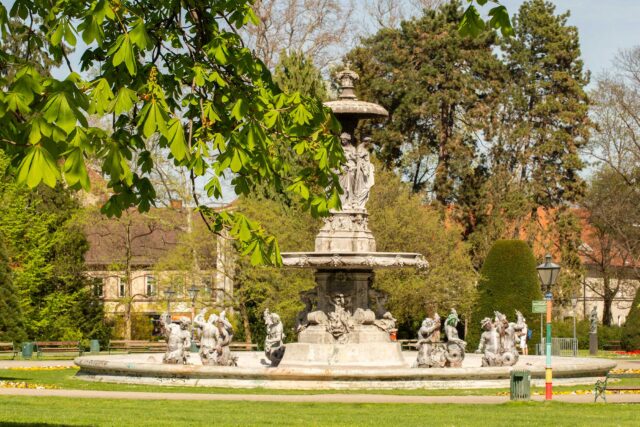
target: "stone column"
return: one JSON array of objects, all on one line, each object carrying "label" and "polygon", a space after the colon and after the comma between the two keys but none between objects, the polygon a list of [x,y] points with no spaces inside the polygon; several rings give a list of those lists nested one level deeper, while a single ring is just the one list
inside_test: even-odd
[{"label": "stone column", "polygon": [[590,355],[597,355],[598,351],[598,337],[597,332],[591,332],[589,335],[589,351]]}]

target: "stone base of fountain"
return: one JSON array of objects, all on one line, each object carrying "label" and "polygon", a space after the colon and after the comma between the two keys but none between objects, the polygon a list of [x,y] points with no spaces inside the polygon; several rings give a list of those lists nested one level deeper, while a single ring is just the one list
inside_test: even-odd
[{"label": "stone base of fountain", "polygon": [[[416,359],[417,352],[402,352],[404,367],[328,366],[270,367],[263,352],[236,352],[239,367],[213,366],[203,366],[196,353],[191,356],[188,365],[170,365],[162,363],[162,354],[134,354],[103,356],[91,355],[78,358],[74,361],[80,368],[76,378],[89,381],[155,385],[212,387],[288,389],[311,390],[434,389],[509,388],[511,370],[527,370],[531,372],[533,386],[545,386],[545,356],[521,356],[517,364],[511,367],[480,367],[482,355],[468,354],[460,368],[410,368]],[[586,388],[591,389],[597,378],[603,376],[616,365],[615,361],[606,359],[559,357],[554,359],[553,381],[555,386],[584,384]]]},{"label": "stone base of fountain", "polygon": [[364,367],[397,368],[404,367],[405,363],[399,343],[363,343],[329,344],[293,343],[287,344],[285,355],[279,366],[283,368],[294,367],[327,367],[331,366],[348,367]]}]

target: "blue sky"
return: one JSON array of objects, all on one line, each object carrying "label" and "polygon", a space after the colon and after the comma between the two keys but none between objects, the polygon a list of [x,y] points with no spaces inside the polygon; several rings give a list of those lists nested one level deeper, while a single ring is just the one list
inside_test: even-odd
[{"label": "blue sky", "polygon": [[[640,44],[640,0],[555,0],[551,2],[556,5],[556,13],[560,13],[570,10],[571,14],[567,23],[578,27],[581,44],[582,56],[587,69],[591,70],[594,78],[607,69],[611,67],[612,61],[617,52],[622,49],[627,49]],[[515,14],[524,0],[503,0],[502,2],[508,9],[511,15]]]}]

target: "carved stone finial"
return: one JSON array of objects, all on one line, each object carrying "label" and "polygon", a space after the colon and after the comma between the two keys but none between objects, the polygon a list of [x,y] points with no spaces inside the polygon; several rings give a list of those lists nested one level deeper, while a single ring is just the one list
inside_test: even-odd
[{"label": "carved stone finial", "polygon": [[336,77],[338,81],[339,85],[339,99],[357,99],[354,91],[354,87],[355,81],[359,80],[359,75],[355,72],[350,69],[350,62],[347,62],[345,69],[339,72]]}]

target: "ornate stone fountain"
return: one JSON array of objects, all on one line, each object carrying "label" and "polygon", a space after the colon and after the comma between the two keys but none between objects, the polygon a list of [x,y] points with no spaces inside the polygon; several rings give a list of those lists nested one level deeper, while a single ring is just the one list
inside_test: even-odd
[{"label": "ornate stone fountain", "polygon": [[428,264],[422,255],[417,253],[393,253],[377,252],[374,236],[369,229],[366,205],[374,180],[374,168],[370,160],[367,143],[356,139],[355,131],[359,120],[386,117],[388,112],[379,105],[358,100],[354,92],[354,83],[358,75],[347,68],[337,75],[340,86],[338,100],[327,103],[342,124],[341,139],[346,159],[345,165],[340,173],[340,182],[344,192],[341,197],[342,210],[330,212],[316,238],[314,252],[282,253],[283,265],[290,267],[315,269],[316,288],[302,296],[308,308],[300,317],[298,343],[287,344],[285,354],[280,366],[319,365],[392,367],[405,365],[399,344],[390,340],[390,331],[395,327],[393,317],[382,309],[379,299],[381,295],[371,289],[375,269],[408,267],[427,268]]}]

